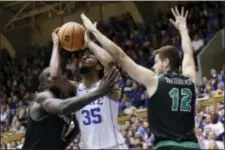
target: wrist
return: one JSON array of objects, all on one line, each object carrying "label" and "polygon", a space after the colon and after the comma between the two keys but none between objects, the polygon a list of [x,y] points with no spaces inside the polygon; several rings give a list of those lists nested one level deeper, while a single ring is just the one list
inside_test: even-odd
[{"label": "wrist", "polygon": [[59,43],[60,42],[53,42],[53,45],[54,47],[58,47]]},{"label": "wrist", "polygon": [[101,97],[105,95],[103,91],[102,90],[98,88],[98,90],[97,88],[95,92],[94,90],[94,95],[98,97]]},{"label": "wrist", "polygon": [[93,30],[92,28],[90,32],[93,34],[95,34],[99,31],[98,30],[97,28],[93,28]]},{"label": "wrist", "polygon": [[183,34],[184,33],[188,33],[188,29],[185,25],[185,27],[181,27],[180,29],[180,33]]},{"label": "wrist", "polygon": [[93,41],[89,39],[90,40],[86,41],[86,45],[89,49],[93,44],[94,42]]}]

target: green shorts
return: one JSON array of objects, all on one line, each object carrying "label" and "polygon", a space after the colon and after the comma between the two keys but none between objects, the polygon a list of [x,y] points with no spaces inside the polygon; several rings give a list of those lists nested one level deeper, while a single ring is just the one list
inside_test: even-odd
[{"label": "green shorts", "polygon": [[156,150],[157,149],[164,147],[170,147],[172,146],[184,148],[195,149],[199,149],[199,145],[197,143],[188,141],[181,142],[171,141],[162,141],[158,142],[155,146]]}]

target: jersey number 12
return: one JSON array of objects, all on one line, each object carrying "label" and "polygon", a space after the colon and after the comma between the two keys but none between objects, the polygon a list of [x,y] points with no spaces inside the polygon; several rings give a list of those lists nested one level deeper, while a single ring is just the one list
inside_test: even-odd
[{"label": "jersey number 12", "polygon": [[[178,89],[178,88],[174,88],[170,90],[169,94],[172,99],[172,103],[171,110],[174,111],[178,111],[179,105],[180,102],[180,111],[185,112],[190,112],[192,107],[191,108],[191,103],[190,105],[192,98],[192,91],[188,88],[181,88],[181,90]],[[181,98],[180,96],[181,94]]]}]

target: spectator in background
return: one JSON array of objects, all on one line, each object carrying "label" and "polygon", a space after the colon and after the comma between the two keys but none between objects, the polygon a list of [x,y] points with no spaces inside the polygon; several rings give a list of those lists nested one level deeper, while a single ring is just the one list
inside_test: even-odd
[{"label": "spectator in background", "polygon": [[211,78],[212,79],[218,79],[218,75],[216,69],[215,70],[214,68],[210,70]]},{"label": "spectator in background", "polygon": [[200,93],[204,93],[205,89],[206,89],[206,85],[207,85],[209,81],[208,81],[207,77],[203,77],[203,83],[204,84],[200,85]]},{"label": "spectator in background", "polygon": [[204,40],[200,38],[199,37],[197,33],[193,36],[193,38],[192,45],[194,49],[195,52],[198,52],[204,45]]}]

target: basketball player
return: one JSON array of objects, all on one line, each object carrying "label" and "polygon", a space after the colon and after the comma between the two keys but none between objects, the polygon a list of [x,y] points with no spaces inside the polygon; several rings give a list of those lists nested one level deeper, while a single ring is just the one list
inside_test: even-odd
[{"label": "basketball player", "polygon": [[[114,92],[106,96],[96,99],[95,101],[76,112],[76,117],[79,123],[84,149],[127,149],[124,138],[120,132],[117,124],[118,112],[118,105],[117,101],[120,95],[120,91],[114,91]],[[90,51],[86,52],[82,57],[80,61],[79,65],[82,75],[82,82],[78,85],[77,90],[77,96],[88,93],[94,90],[99,87],[99,86],[102,81],[100,73],[103,73],[103,67],[106,75],[111,69],[114,65],[113,61],[109,54],[94,42],[90,40],[88,35],[86,33],[85,38],[86,46]],[[93,52],[94,54],[90,53]]]},{"label": "basketball player", "polygon": [[75,96],[74,89],[77,85],[75,83],[64,79],[60,76],[60,61],[58,49],[58,38],[55,32],[52,34],[53,38],[53,50],[50,62],[50,67],[43,70],[39,78],[42,91],[38,93],[30,109],[30,118],[25,136],[25,141],[22,149],[65,149],[79,132],[78,121],[73,117],[72,112],[77,111],[86,105],[100,97],[104,96],[113,91],[114,85],[118,79],[119,73],[115,68],[112,68],[111,72],[105,76],[98,87],[88,93],[81,94],[75,97],[66,98],[64,97]]},{"label": "basketball player", "polygon": [[155,62],[154,66],[155,72],[152,71],[137,64],[124,53],[122,49],[97,30],[90,20],[83,14],[81,16],[84,25],[89,32],[91,32],[104,48],[122,68],[122,69],[128,73],[131,78],[145,85],[148,95],[150,98],[148,104],[148,119],[150,128],[155,138],[154,147],[159,150],[184,149],[198,149],[197,140],[195,136],[194,129],[195,104],[196,96],[195,90],[196,74],[193,56],[193,50],[188,32],[186,20],[188,12],[185,12],[183,7],[180,14],[176,6],[175,9],[171,9],[172,12],[175,18],[175,22],[170,19],[170,21],[178,30],[181,36],[183,53],[184,54],[182,64],[182,74],[178,74],[178,70],[180,65],[180,56],[177,49],[173,46],[165,46],[156,51],[155,52]]}]

